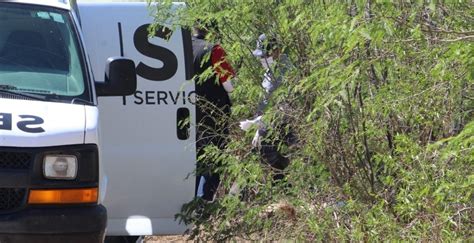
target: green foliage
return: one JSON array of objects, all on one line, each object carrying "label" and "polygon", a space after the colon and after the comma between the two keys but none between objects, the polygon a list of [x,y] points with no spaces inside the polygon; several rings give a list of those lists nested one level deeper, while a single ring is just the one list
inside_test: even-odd
[{"label": "green foliage", "polygon": [[[217,169],[224,177],[219,196],[214,202],[205,204],[196,200],[185,206],[179,218],[194,225],[193,236],[204,240],[247,239],[353,240],[437,241],[472,240],[473,225],[474,151],[474,6],[472,1],[378,1],[264,0],[254,1],[232,0],[189,0],[185,9],[169,11],[169,0],[153,7],[159,24],[173,17],[175,24],[192,27],[198,18],[201,23],[217,21],[220,32],[211,34],[209,38],[222,44],[238,73],[237,88],[232,96],[233,104],[231,144],[223,151],[210,147],[205,155],[220,165]],[[284,83],[274,95],[264,117],[266,124],[281,124],[283,116],[291,119],[291,130],[298,136],[298,144],[280,148],[291,161],[284,182],[272,183],[270,169],[260,162],[260,155],[250,147],[255,130],[244,133],[237,125],[239,121],[252,117],[264,93],[260,85],[264,71],[252,54],[257,37],[262,33],[275,37],[295,67],[284,76]],[[277,138],[284,130],[274,129],[268,139]],[[232,185],[237,185],[242,191],[236,195],[229,192]],[[282,103],[289,103],[291,108],[283,111],[279,108]]]}]

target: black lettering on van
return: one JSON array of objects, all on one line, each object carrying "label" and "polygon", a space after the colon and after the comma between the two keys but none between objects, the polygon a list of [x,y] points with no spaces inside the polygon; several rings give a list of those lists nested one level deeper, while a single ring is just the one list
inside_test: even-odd
[{"label": "black lettering on van", "polygon": [[149,105],[153,105],[155,104],[154,100],[155,98],[154,96],[155,92],[153,91],[145,91],[145,96],[146,104]]},{"label": "black lettering on van", "polygon": [[163,91],[157,91],[158,99],[158,103],[159,105],[163,103],[161,103],[162,100],[164,104],[168,105],[167,100],[167,96],[168,96],[167,92]]},{"label": "black lettering on van", "polygon": [[191,91],[188,95],[188,99],[189,103],[194,104],[192,105],[196,105],[196,93],[195,91]]},{"label": "black lettering on van", "polygon": [[[45,130],[37,125],[40,125],[44,123],[44,120],[41,118],[36,116],[28,115],[20,115],[19,117],[23,119],[27,119],[28,120],[23,120],[18,122],[17,125],[19,129],[25,132],[30,133],[41,133],[45,132]],[[36,124],[36,128],[35,126]]]},{"label": "black lettering on van", "polygon": [[171,91],[169,91],[169,93],[170,97],[173,102],[174,105],[176,105],[180,96],[181,93],[179,92],[176,93],[176,97],[173,96],[173,92]]},{"label": "black lettering on van", "polygon": [[134,94],[134,96],[136,100],[133,102],[138,105],[139,105],[143,104],[144,100],[143,99],[140,95],[144,93],[141,91],[136,91]]},{"label": "black lettering on van", "polygon": [[12,114],[6,113],[0,113],[0,130],[12,130]]},{"label": "black lettering on van", "polygon": [[134,105],[132,104],[139,105],[183,105],[190,104],[195,105],[196,101],[196,92],[194,91],[186,92],[188,91],[176,91],[166,90],[168,91],[160,90],[138,90],[130,97],[126,97],[128,101],[124,101],[124,104],[129,105]]},{"label": "black lettering on van", "polygon": [[[178,61],[176,55],[170,50],[166,48],[159,46],[151,44],[148,40],[148,31],[149,23],[141,26],[135,31],[134,36],[134,44],[136,49],[142,54],[149,57],[162,61],[164,65],[160,68],[154,68],[147,65],[142,62],[139,63],[136,70],[138,75],[146,79],[154,81],[164,81],[169,79],[175,75],[177,71],[178,65]],[[170,29],[159,26],[154,36],[164,39],[168,39],[172,31]]]}]

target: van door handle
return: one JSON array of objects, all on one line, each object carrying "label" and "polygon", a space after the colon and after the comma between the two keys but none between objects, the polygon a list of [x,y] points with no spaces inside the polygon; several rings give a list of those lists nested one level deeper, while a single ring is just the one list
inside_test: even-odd
[{"label": "van door handle", "polygon": [[177,111],[177,120],[176,118],[177,124],[177,136],[179,140],[185,140],[189,139],[190,135],[190,112],[188,108],[179,108]]}]

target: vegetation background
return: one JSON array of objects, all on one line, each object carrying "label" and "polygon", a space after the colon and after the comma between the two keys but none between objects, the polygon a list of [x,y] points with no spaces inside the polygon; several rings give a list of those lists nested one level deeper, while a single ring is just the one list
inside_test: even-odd
[{"label": "vegetation background", "polygon": [[[225,151],[209,148],[205,156],[214,159],[216,170],[224,176],[218,197],[214,202],[204,205],[198,200],[188,203],[177,218],[193,225],[192,236],[204,240],[226,240],[234,238],[256,240],[290,239],[340,241],[404,240],[415,241],[473,241],[474,196],[474,1],[391,1],[369,0],[336,1],[312,0],[186,0],[187,8],[170,11],[171,1],[157,0],[153,8],[157,23],[167,23],[171,17],[177,25],[191,27],[198,19],[202,25],[216,20],[220,32],[208,36],[212,41],[221,43],[238,73],[235,91],[232,95],[233,105],[231,142]],[[294,65],[284,78],[284,83],[273,95],[263,118],[271,129],[285,123],[284,129],[274,129],[266,139],[280,142],[276,138],[290,129],[297,135],[298,142],[290,147],[280,143],[280,151],[291,160],[284,182],[273,183],[271,169],[261,163],[259,153],[252,149],[251,141],[255,131],[240,131],[239,121],[254,117],[257,105],[264,95],[261,83],[264,71],[259,62],[252,54],[258,36],[263,33],[275,37]],[[240,193],[229,193],[231,186],[240,188]],[[282,117],[290,118],[290,122],[282,122]],[[281,110],[282,103],[290,108]]]}]

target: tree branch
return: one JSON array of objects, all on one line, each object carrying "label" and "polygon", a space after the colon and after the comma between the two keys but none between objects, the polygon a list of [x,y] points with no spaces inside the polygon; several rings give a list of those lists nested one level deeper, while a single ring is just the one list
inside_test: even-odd
[{"label": "tree branch", "polygon": [[455,42],[464,40],[473,39],[474,39],[474,35],[468,35],[470,36],[465,36],[454,39],[436,39],[437,41],[444,42]]}]

